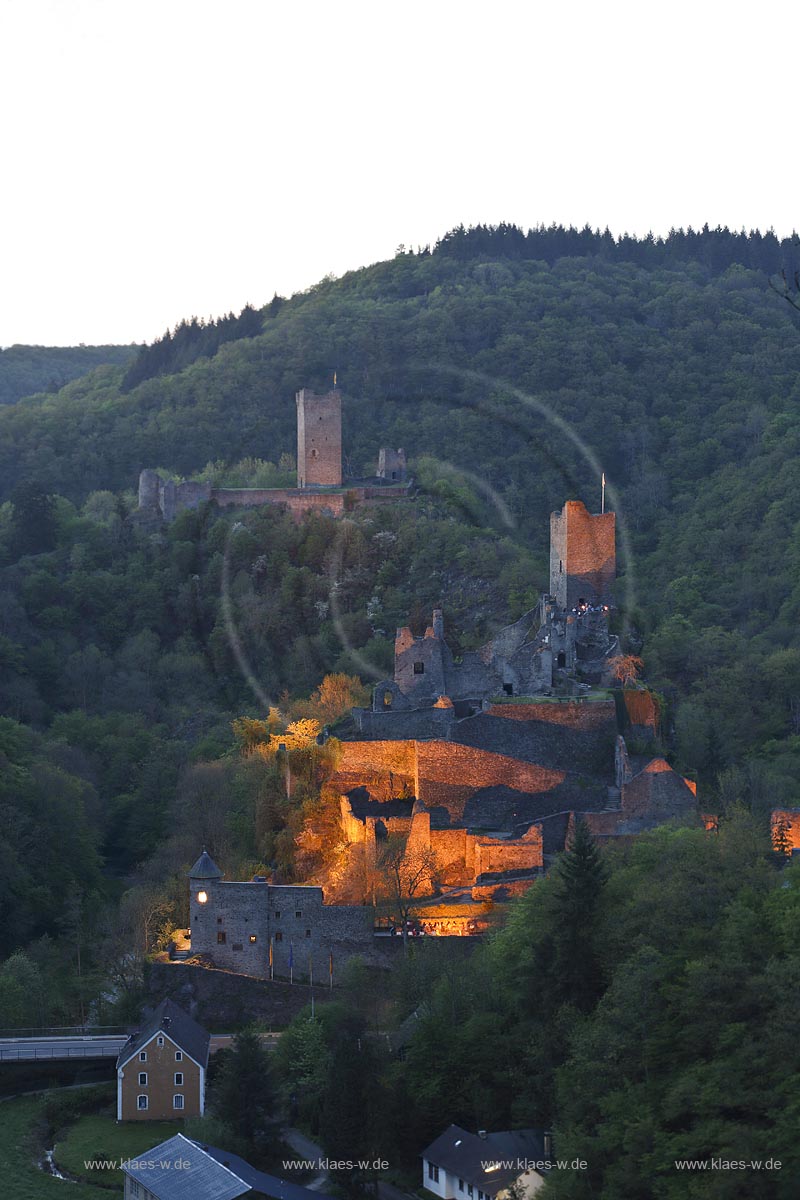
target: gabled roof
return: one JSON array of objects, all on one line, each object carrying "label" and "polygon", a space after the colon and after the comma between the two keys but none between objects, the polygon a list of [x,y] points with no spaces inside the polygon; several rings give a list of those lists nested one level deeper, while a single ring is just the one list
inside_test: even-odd
[{"label": "gabled roof", "polygon": [[203,1069],[207,1066],[209,1053],[210,1034],[196,1022],[181,1008],[170,999],[164,999],[158,1006],[150,1019],[144,1027],[133,1035],[121,1050],[117,1060],[117,1069],[123,1066],[147,1044],[157,1033],[162,1033]]},{"label": "gabled roof", "polygon": [[472,1134],[455,1125],[451,1126],[422,1152],[421,1157],[492,1196],[507,1188],[524,1172],[524,1168],[492,1168],[493,1162],[505,1160],[544,1160],[544,1132],[532,1129],[489,1133],[484,1137]]},{"label": "gabled roof", "polygon": [[209,1145],[202,1144],[202,1149],[218,1162],[227,1167],[248,1184],[257,1193],[276,1200],[333,1200],[329,1196],[257,1170],[245,1160],[223,1149]]},{"label": "gabled roof", "polygon": [[[219,1162],[199,1145],[182,1134],[178,1134],[122,1166],[123,1172],[140,1183],[158,1200],[234,1200],[252,1193],[252,1187],[232,1170]],[[182,1166],[177,1169],[178,1161]]]},{"label": "gabled roof", "polygon": [[191,879],[221,879],[224,873],[219,869],[204,847],[203,851],[191,869],[188,877]]}]

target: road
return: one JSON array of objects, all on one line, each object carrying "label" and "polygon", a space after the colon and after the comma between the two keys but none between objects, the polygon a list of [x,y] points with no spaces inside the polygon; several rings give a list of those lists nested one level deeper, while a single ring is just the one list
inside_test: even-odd
[{"label": "road", "polygon": [[[35,1061],[110,1058],[116,1059],[121,1049],[128,1042],[128,1036],[124,1035],[75,1035],[59,1037],[0,1038],[0,1062]],[[210,1048],[212,1054],[218,1050],[230,1046],[234,1036],[229,1034],[212,1034]],[[267,1050],[274,1050],[280,1035],[274,1032],[262,1034],[262,1040]]]}]

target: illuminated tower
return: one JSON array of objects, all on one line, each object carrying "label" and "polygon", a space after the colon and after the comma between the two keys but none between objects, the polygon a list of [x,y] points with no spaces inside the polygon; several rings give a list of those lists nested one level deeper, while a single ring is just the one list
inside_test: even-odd
[{"label": "illuminated tower", "polygon": [[582,604],[608,603],[611,597],[616,572],[615,553],[615,513],[590,514],[581,501],[567,501],[562,510],[551,513],[550,554],[550,594],[555,596],[560,607],[569,610]]}]

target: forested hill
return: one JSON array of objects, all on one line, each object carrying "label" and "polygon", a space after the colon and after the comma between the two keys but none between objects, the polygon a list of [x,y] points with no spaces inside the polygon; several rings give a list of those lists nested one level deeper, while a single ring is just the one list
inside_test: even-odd
[{"label": "forested hill", "polygon": [[[355,561],[349,601],[362,645],[372,636],[364,615],[371,604],[384,631],[415,602],[456,601],[440,574],[454,565],[460,578],[502,579],[488,610],[501,620],[543,584],[549,512],[572,495],[597,504],[599,467],[605,470],[632,556],[621,555],[621,595],[643,643],[649,674],[676,698],[675,723],[681,763],[708,780],[777,738],[789,791],[800,719],[800,461],[800,315],[780,294],[780,271],[792,280],[792,246],[769,235],[735,235],[720,229],[638,241],[558,228],[529,233],[505,227],[452,231],[436,245],[320,284],[304,293],[204,328],[190,323],[141,353],[130,369],[104,367],[59,391],[0,411],[0,486],[7,497],[22,483],[64,496],[93,519],[113,511],[113,497],[92,497],[99,490],[132,493],[142,466],[162,467],[186,476],[255,458],[274,479],[280,458],[294,452],[296,388],[330,386],[335,370],[344,396],[344,445],[352,474],[372,473],[380,445],[403,446],[426,487],[450,487],[473,523],[499,528],[521,556],[523,583],[505,558],[436,533],[414,548],[405,529],[395,530],[404,573],[401,588],[386,567],[369,577]],[[306,625],[280,625],[286,646],[268,649],[282,686],[307,690],[337,661],[312,607],[321,597],[299,579],[294,601],[283,570],[279,605],[309,608]],[[164,612],[189,585],[175,564],[159,586],[123,587],[129,609],[113,618],[123,628],[155,628],[158,609],[164,638],[174,638]],[[87,638],[116,656],[121,632],[102,640],[98,623],[110,623],[108,595],[85,626]],[[64,591],[40,584],[29,592],[46,614]],[[177,529],[180,562],[207,554]],[[88,609],[77,601],[70,637]],[[200,344],[206,354],[170,374],[170,367],[191,359]],[[127,557],[113,570],[132,571],[135,559]],[[210,598],[207,635],[218,617]],[[482,607],[462,602],[464,620]],[[123,556],[123,542],[107,552]]]},{"label": "forested hill", "polygon": [[43,392],[54,393],[69,382],[104,364],[119,365],[127,362],[137,354],[136,346],[104,346],[48,347],[16,344],[0,351],[0,405],[12,404],[24,397]]}]

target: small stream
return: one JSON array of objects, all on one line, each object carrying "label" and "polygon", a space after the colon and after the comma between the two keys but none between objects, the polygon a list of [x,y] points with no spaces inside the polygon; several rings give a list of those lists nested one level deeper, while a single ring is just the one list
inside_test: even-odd
[{"label": "small stream", "polygon": [[45,1151],[44,1156],[38,1165],[41,1170],[55,1178],[66,1181],[77,1182],[69,1176],[64,1174],[59,1170],[54,1161],[54,1148]]}]

